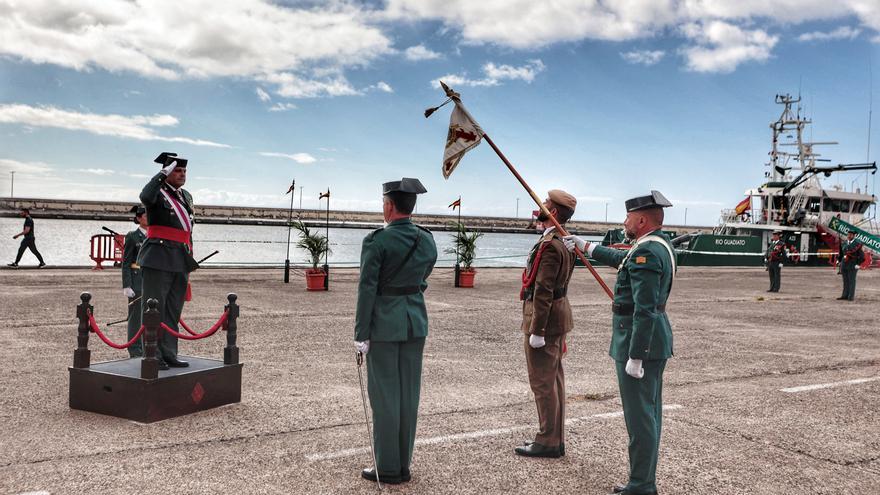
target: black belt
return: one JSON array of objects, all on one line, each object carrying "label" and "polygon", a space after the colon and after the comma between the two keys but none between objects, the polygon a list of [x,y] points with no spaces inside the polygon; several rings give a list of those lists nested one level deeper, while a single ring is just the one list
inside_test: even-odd
[{"label": "black belt", "polygon": [[[556,300],[566,296],[567,294],[567,287],[561,287],[563,288],[554,289],[553,294],[553,299]],[[532,300],[534,297],[534,287],[530,287],[523,292],[523,296],[522,300]]]},{"label": "black belt", "polygon": [[379,288],[377,292],[378,295],[387,296],[401,296],[417,294],[421,292],[420,286],[409,286],[405,287],[389,287]]},{"label": "black belt", "polygon": [[[634,305],[617,303],[612,303],[612,313],[623,316],[631,316],[634,312]],[[656,307],[658,313],[661,313],[665,312],[666,304],[663,304]]]}]

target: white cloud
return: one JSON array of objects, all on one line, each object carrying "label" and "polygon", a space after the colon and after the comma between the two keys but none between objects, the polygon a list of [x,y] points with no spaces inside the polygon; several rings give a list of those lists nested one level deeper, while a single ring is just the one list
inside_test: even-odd
[{"label": "white cloud", "polygon": [[59,128],[68,130],[83,131],[98,135],[143,140],[150,140],[185,143],[193,145],[229,148],[229,145],[204,140],[181,137],[167,137],[156,134],[154,127],[169,127],[178,125],[178,118],[165,114],[124,116],[116,114],[99,114],[75,112],[50,106],[37,107],[21,104],[0,105],[0,123],[20,124],[26,126]]},{"label": "white cloud", "polygon": [[4,159],[0,158],[0,173],[6,175],[10,172],[12,172],[30,175],[44,175],[51,174],[54,169],[48,164],[41,162],[25,162],[9,159]]},{"label": "white cloud", "polygon": [[[263,80],[267,75],[293,73],[304,79],[312,67],[334,67],[339,69],[366,64],[380,56],[392,52],[390,40],[379,27],[369,25],[370,13],[352,2],[334,1],[296,7],[263,0],[241,0],[233,2],[217,2],[210,0],[156,0],[148,2],[131,2],[127,0],[30,0],[26,2],[0,0],[0,54],[40,64],[48,63],[82,71],[102,69],[114,72],[131,72],[145,77],[171,80],[228,76]],[[331,96],[357,93],[330,89],[326,93]],[[288,90],[293,96],[301,93]],[[318,90],[304,91],[308,95]]]},{"label": "white cloud", "polygon": [[647,66],[651,66],[657,64],[665,55],[665,51],[661,50],[636,50],[638,51],[622,52],[621,56],[625,61],[631,64],[639,64]]},{"label": "white cloud", "polygon": [[466,75],[458,74],[449,74],[435,79],[431,81],[432,86],[439,88],[439,83],[441,80],[453,88],[457,86],[487,87],[498,86],[505,80],[520,80],[531,83],[538,73],[542,72],[546,67],[542,61],[538,59],[532,59],[527,64],[518,67],[507,65],[497,65],[491,62],[486,63],[482,68],[485,77],[477,79],[470,79]]},{"label": "white cloud", "polygon": [[82,169],[74,169],[75,172],[93,174],[93,175],[106,176],[115,174],[114,170],[98,168],[88,168]]},{"label": "white cloud", "polygon": [[802,42],[819,41],[845,40],[844,39],[852,40],[856,38],[861,34],[862,30],[857,28],[853,28],[849,26],[842,26],[829,32],[821,32],[819,31],[804,33],[798,36],[797,40]]},{"label": "white cloud", "polygon": [[412,61],[417,61],[437,59],[442,57],[441,54],[433,51],[420,44],[415,46],[408,47],[404,52],[405,58]]},{"label": "white cloud", "polygon": [[289,159],[301,164],[308,164],[313,163],[317,161],[317,159],[311,155],[307,153],[301,153],[289,154],[274,152],[260,152],[259,154],[263,156],[271,157],[275,157]]},{"label": "white cloud", "polygon": [[271,101],[271,97],[266,91],[259,87],[256,88],[256,93],[260,101],[264,102],[268,102]]},{"label": "white cloud", "polygon": [[367,88],[369,90],[374,90],[383,92],[388,93],[393,93],[394,91],[392,87],[383,81],[379,81],[378,83]]},{"label": "white cloud", "polygon": [[740,64],[750,61],[765,61],[770,58],[772,49],[778,41],[778,36],[771,36],[761,29],[745,30],[732,24],[720,21],[714,21],[703,24],[699,23],[693,23],[683,26],[682,31],[685,36],[692,41],[695,45],[683,48],[681,53],[685,56],[687,69],[696,72],[711,72],[725,73],[732,72]]},{"label": "white cloud", "polygon": [[265,82],[276,85],[276,93],[281,96],[289,98],[309,98],[334,96],[357,95],[361,93],[353,87],[344,76],[340,75],[319,79],[304,78],[289,72],[265,75],[260,78]]},{"label": "white cloud", "polygon": [[291,110],[298,108],[295,104],[291,103],[283,102],[278,102],[269,108],[269,112],[277,112]]}]

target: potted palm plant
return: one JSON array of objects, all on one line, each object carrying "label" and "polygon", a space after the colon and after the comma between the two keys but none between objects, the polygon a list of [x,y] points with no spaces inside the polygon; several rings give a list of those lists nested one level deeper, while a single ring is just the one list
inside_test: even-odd
[{"label": "potted palm plant", "polygon": [[453,246],[444,250],[448,254],[455,254],[461,266],[459,274],[459,287],[470,288],[474,287],[474,279],[476,272],[472,265],[475,259],[477,239],[483,236],[483,233],[477,232],[468,232],[463,223],[454,223],[455,230],[453,236]]},{"label": "potted palm plant", "polygon": [[295,246],[308,252],[312,267],[306,271],[307,290],[312,291],[325,290],[325,282],[326,274],[323,269],[318,268],[318,265],[325,254],[331,252],[327,237],[318,233],[312,233],[308,227],[301,221],[292,222],[292,227],[298,231],[300,238]]}]

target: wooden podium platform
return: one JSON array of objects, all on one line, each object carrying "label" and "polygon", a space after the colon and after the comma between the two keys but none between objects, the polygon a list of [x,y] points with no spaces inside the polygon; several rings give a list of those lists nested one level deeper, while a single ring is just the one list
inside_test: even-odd
[{"label": "wooden podium platform", "polygon": [[144,423],[149,423],[241,401],[242,363],[224,365],[222,361],[197,357],[179,356],[190,363],[190,367],[159,371],[156,379],[141,379],[141,358],[129,359],[91,364],[89,368],[70,368],[69,404],[71,408],[114,416]]},{"label": "wooden podium platform", "polygon": [[180,360],[189,362],[189,367],[158,370],[157,340],[162,321],[154,298],[147,300],[143,320],[144,358],[125,359],[91,364],[88,346],[90,333],[97,333],[105,343],[117,349],[124,349],[133,343],[135,339],[125,344],[115,344],[104,336],[93,316],[90,293],[85,292],[80,295],[81,303],[77,307],[78,326],[77,331],[77,347],[74,351],[73,366],[69,367],[69,408],[114,416],[144,423],[154,422],[241,401],[242,369],[237,344],[237,321],[239,314],[236,294],[230,293],[227,297],[228,303],[220,320],[206,332],[199,334],[186,335],[180,334],[166,326],[165,331],[173,332],[177,337],[192,340],[208,337],[221,328],[226,335],[226,345],[223,349],[223,360],[179,355]]}]

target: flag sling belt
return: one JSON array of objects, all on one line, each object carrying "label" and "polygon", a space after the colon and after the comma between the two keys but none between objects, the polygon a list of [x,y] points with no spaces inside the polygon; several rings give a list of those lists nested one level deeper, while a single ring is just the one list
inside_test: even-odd
[{"label": "flag sling belt", "polygon": [[[164,323],[176,331],[179,318],[182,312],[184,301],[190,299],[191,291],[186,274],[165,272],[148,268],[143,269],[144,275],[144,282],[142,296],[145,301],[154,297],[159,301],[159,308]],[[147,239],[160,239],[184,244],[191,253],[192,249],[191,233],[186,230],[163,226],[149,226],[147,232]],[[162,332],[158,342],[157,357],[164,360],[176,360],[178,352],[178,339],[167,332]]]}]

